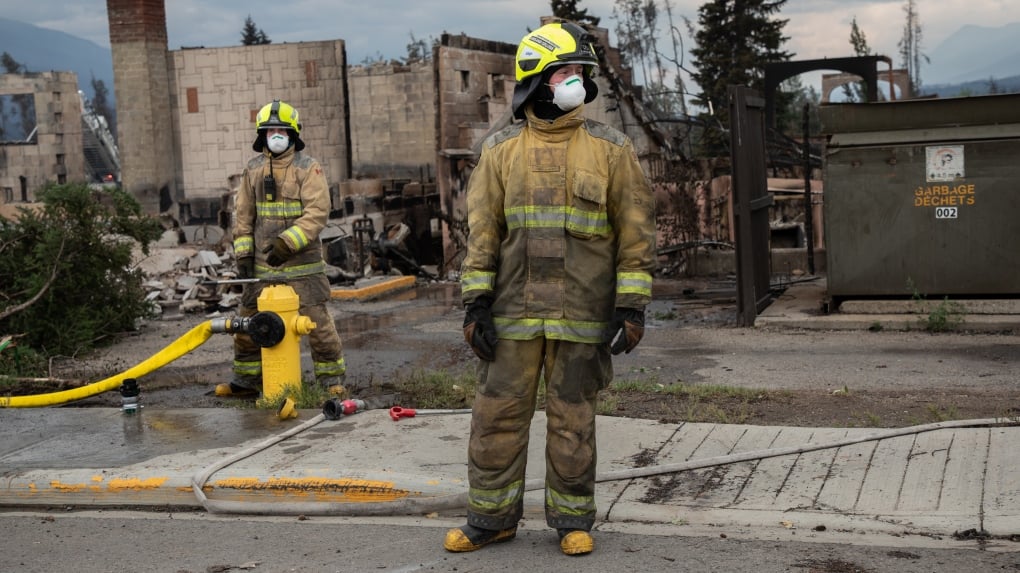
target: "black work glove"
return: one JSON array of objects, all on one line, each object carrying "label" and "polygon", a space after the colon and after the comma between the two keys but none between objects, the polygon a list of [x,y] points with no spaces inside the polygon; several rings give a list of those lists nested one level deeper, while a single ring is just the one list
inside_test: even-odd
[{"label": "black work glove", "polygon": [[286,243],[281,237],[277,237],[274,241],[271,246],[267,247],[263,252],[268,253],[267,262],[271,267],[277,267],[283,264],[290,259],[293,253]]},{"label": "black work glove", "polygon": [[613,333],[611,353],[616,356],[622,352],[628,353],[636,347],[644,335],[644,309],[617,307],[614,312],[614,316],[610,326]]},{"label": "black work glove", "polygon": [[491,308],[492,300],[487,297],[480,297],[467,306],[463,328],[465,340],[480,359],[492,362],[495,358],[495,347],[498,341],[492,317]]},{"label": "black work glove", "polygon": [[243,279],[248,279],[255,278],[255,273],[254,269],[255,265],[254,260],[254,256],[250,255],[237,258],[236,262],[238,278]]}]

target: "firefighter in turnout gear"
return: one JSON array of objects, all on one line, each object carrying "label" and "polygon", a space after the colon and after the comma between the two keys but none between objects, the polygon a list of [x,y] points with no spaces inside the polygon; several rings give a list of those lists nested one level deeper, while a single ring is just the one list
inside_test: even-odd
[{"label": "firefighter in turnout gear", "polygon": [[558,531],[561,551],[569,556],[589,553],[595,548],[591,533],[596,513],[594,498],[596,454],[595,413],[597,393],[612,380],[611,355],[631,351],[643,337],[645,306],[650,302],[655,256],[654,199],[629,138],[613,128],[585,118],[582,108],[598,94],[592,77],[598,62],[587,32],[571,22],[546,24],[523,38],[516,55],[516,85],[512,105],[517,122],[487,139],[467,187],[469,237],[461,277],[465,339],[480,359],[468,450],[469,495],[466,525],[447,531],[444,548],[459,553],[514,538],[522,515],[529,430],[541,377],[546,382],[545,513],[547,524]]},{"label": "firefighter in turnout gear", "polygon": [[[256,313],[258,297],[265,287],[274,284],[285,284],[292,287],[300,299],[299,313],[309,317],[316,326],[308,336],[316,381],[332,393],[341,397],[345,392],[342,382],[346,370],[341,340],[326,305],[330,297],[330,288],[326,274],[319,234],[326,224],[331,204],[326,177],[318,161],[303,152],[298,111],[286,102],[275,100],[260,109],[256,117],[256,138],[252,147],[259,155],[250,160],[244,170],[236,199],[233,246],[240,278],[256,278],[259,282],[244,284],[239,316],[246,317]],[[261,350],[246,333],[234,335],[233,380],[215,387],[219,396],[254,397],[261,391]]]}]

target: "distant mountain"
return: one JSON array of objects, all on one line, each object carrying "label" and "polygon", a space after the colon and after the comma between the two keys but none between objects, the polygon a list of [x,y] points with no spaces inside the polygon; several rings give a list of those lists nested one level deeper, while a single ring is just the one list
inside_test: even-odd
[{"label": "distant mountain", "polygon": [[90,82],[93,77],[103,81],[107,89],[107,98],[112,109],[115,104],[112,56],[110,49],[98,45],[93,42],[58,31],[38,27],[27,23],[0,17],[0,53],[7,52],[16,61],[24,66],[31,72],[58,71],[71,71],[77,73],[79,88],[89,99],[95,96]]},{"label": "distant mountain", "polygon": [[1020,34],[1020,23],[1011,23],[998,27],[985,27],[966,24],[928,53],[931,62],[923,62],[921,68],[921,78],[924,85],[949,84],[1004,78],[1020,75],[1020,44],[1016,41]]},{"label": "distant mountain", "polygon": [[930,84],[926,83],[921,87],[924,95],[936,95],[943,98],[986,95],[994,93],[1020,93],[1020,75],[993,79],[988,78],[952,84]]}]

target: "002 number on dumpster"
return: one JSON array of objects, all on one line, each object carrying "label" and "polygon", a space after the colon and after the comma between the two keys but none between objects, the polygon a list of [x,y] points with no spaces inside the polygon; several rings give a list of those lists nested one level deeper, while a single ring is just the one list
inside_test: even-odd
[{"label": "002 number on dumpster", "polygon": [[935,210],[935,215],[936,219],[953,219],[957,218],[958,212],[958,207],[937,207]]}]

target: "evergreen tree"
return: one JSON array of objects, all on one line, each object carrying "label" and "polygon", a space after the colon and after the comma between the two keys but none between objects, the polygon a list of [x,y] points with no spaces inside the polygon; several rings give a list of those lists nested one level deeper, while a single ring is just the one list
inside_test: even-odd
[{"label": "evergreen tree", "polygon": [[0,57],[0,66],[2,66],[5,72],[11,74],[17,74],[26,73],[29,71],[25,67],[14,59],[8,52],[4,51]]},{"label": "evergreen tree", "polygon": [[[854,16],[851,24],[850,43],[853,48],[855,56],[867,56],[871,55],[871,50],[867,43],[866,37],[864,33],[859,27]],[[842,87],[846,101],[851,102],[863,102],[867,100],[867,92],[864,82],[845,83]]]},{"label": "evergreen tree", "polygon": [[575,22],[581,24],[588,24],[592,26],[598,26],[601,18],[594,16],[588,16],[588,9],[579,9],[577,5],[580,0],[551,0],[550,3],[553,15],[558,18]]},{"label": "evergreen tree", "polygon": [[781,89],[784,94],[788,94],[789,102],[777,115],[776,120],[777,129],[784,133],[798,139],[803,135],[803,120],[804,106],[808,107],[810,131],[812,137],[817,136],[820,130],[819,110],[821,95],[813,86],[804,86],[799,76],[795,76],[783,82]]},{"label": "evergreen tree", "polygon": [[[765,64],[790,60],[792,54],[782,49],[783,43],[790,38],[783,35],[783,28],[788,20],[775,18],[787,0],[710,0],[699,8],[698,29],[694,35],[696,45],[691,51],[696,72],[691,75],[701,90],[693,101],[716,117],[708,122],[713,125],[717,119],[724,129],[729,129],[728,106],[728,85],[743,85],[762,91]],[[724,152],[728,145],[728,134],[719,130],[707,130],[703,139],[704,151],[714,153]],[[777,97],[777,114],[783,102],[781,98]]]},{"label": "evergreen tree", "polygon": [[242,30],[242,45],[248,46],[253,45],[259,45],[270,44],[271,41],[264,31],[258,28],[250,15],[248,15],[244,23]]}]

